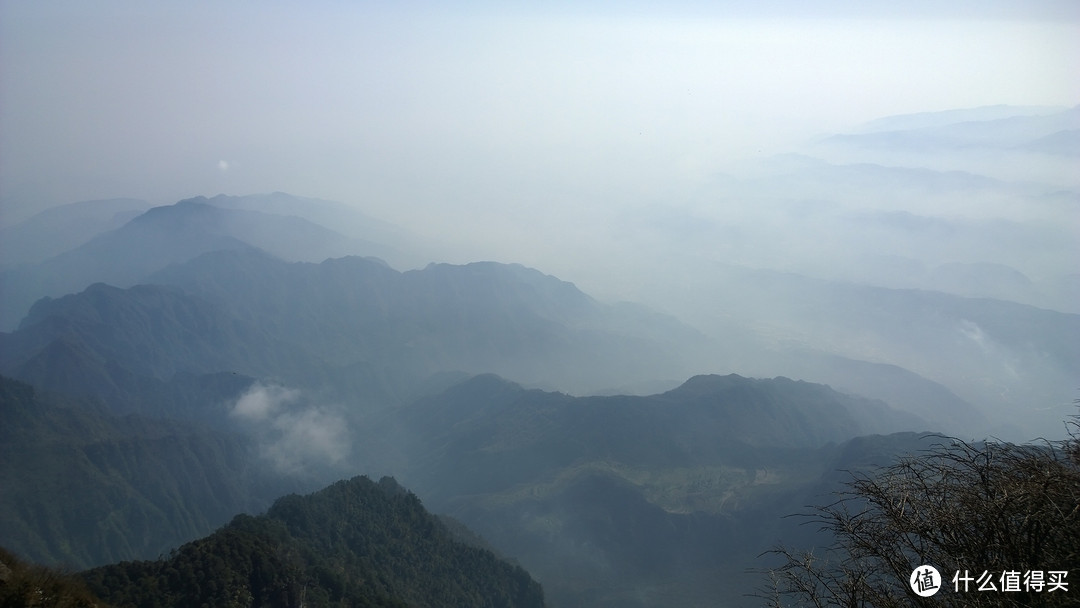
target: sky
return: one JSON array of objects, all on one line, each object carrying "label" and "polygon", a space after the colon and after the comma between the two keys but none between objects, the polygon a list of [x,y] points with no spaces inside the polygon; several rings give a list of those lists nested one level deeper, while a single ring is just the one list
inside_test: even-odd
[{"label": "sky", "polygon": [[6,222],[45,206],[96,198],[135,197],[163,205],[189,196],[280,191],[353,203],[384,219],[417,228],[445,226],[447,220],[500,225],[532,220],[555,222],[601,207],[677,196],[733,159],[779,153],[820,134],[842,132],[881,116],[998,104],[1073,106],[1080,100],[1080,8],[1074,2],[965,2],[954,3],[830,2],[675,2],[496,3],[240,2],[143,3],[90,1],[22,2],[2,0],[0,12],[0,197]]}]

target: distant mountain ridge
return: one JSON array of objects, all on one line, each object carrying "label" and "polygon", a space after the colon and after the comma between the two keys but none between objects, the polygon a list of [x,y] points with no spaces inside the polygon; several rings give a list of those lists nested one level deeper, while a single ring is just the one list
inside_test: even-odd
[{"label": "distant mountain ridge", "polygon": [[38,263],[84,243],[103,232],[117,228],[152,206],[149,202],[137,199],[110,199],[74,203],[48,209],[18,223],[0,229],[0,263],[5,270],[25,264]]},{"label": "distant mountain ridge", "polygon": [[[399,430],[391,432],[377,431],[386,436],[407,435],[411,440],[431,447],[409,468],[429,475],[412,483],[437,497],[443,495],[444,487],[463,493],[472,478],[490,490],[497,483],[488,468],[503,468],[518,459],[531,464],[538,476],[581,461],[604,460],[650,466],[691,466],[721,461],[761,449],[813,448],[861,435],[901,428],[921,431],[926,423],[877,401],[841,394],[825,386],[786,378],[754,379],[734,375],[697,375],[671,391],[649,396],[576,397],[524,387],[486,373],[386,414]],[[446,466],[459,471],[451,483]]]},{"label": "distant mountain ridge", "polygon": [[[253,211],[284,216],[297,216],[317,225],[329,228],[352,240],[351,244],[363,247],[327,257],[340,257],[344,255],[358,255],[379,257],[397,268],[411,268],[424,264],[431,258],[424,241],[401,227],[370,216],[353,205],[340,202],[299,196],[281,192],[239,196],[219,195],[207,198],[206,203],[220,208]],[[285,255],[286,260],[294,257]]]},{"label": "distant mountain ridge", "polygon": [[1070,110],[1066,107],[1056,106],[1019,106],[1000,104],[997,105],[898,115],[879,118],[862,125],[856,132],[890,131],[935,128],[960,123],[984,122],[1015,118],[1019,116],[1028,117],[1053,116]]},{"label": "distant mountain ridge", "polygon": [[0,289],[4,295],[6,306],[0,313],[0,327],[13,327],[34,301],[45,296],[55,297],[79,291],[92,283],[102,282],[121,287],[128,287],[142,281],[146,276],[171,264],[183,262],[209,251],[257,248],[290,260],[322,261],[327,258],[360,253],[373,255],[380,245],[351,238],[297,216],[289,216],[244,209],[233,209],[214,206],[204,197],[195,197],[171,205],[151,208],[118,228],[99,234],[83,244],[35,264],[12,269],[0,274]]},{"label": "distant mountain ridge", "polygon": [[[826,382],[894,402],[887,390],[877,390],[857,377],[861,372],[846,364],[829,369],[819,356],[897,366],[948,388],[954,397],[950,410],[939,412],[909,399],[909,411],[943,425],[936,429],[951,433],[1007,435],[1021,440],[1061,430],[1060,421],[1070,415],[1075,387],[1075,371],[1080,368],[1080,315],[995,299],[967,297],[921,289],[901,289],[807,277],[794,273],[712,264],[708,276],[696,285],[698,297],[709,305],[674,312],[692,324],[719,334],[731,328],[762,326],[761,334],[783,338],[756,350],[753,344],[718,367],[753,376],[780,374]],[[1015,421],[1013,428],[980,429],[981,420],[971,418],[972,408],[958,401],[974,404],[986,419]],[[726,312],[725,325],[710,326],[717,308]]]},{"label": "distant mountain ridge", "polygon": [[[798,374],[814,365],[794,364],[783,371],[739,366],[740,361],[775,355],[777,349],[743,348],[729,336],[760,331],[759,344],[772,341],[774,329],[799,348],[779,354],[791,360],[807,350],[902,367],[946,385],[948,377],[930,375],[943,368],[911,355],[909,342],[927,335],[921,328],[893,339],[897,322],[873,310],[884,302],[890,312],[912,303],[903,289],[877,290],[868,304],[844,282],[825,287],[818,281],[787,272],[788,286],[760,288],[763,281],[780,285],[776,272],[713,266],[689,270],[666,266],[641,271],[655,277],[651,289],[685,292],[703,308],[686,314],[678,300],[665,305],[712,335],[709,339],[676,321],[634,306],[581,303],[589,297],[531,281],[511,264],[434,265],[401,273],[367,255],[318,259],[338,242],[370,251],[380,244],[344,236],[287,212],[358,224],[355,234],[386,235],[395,229],[363,216],[351,220],[349,206],[277,193],[268,195],[199,197],[156,208],[74,250],[37,265],[0,274],[0,320],[15,324],[39,294],[58,298],[101,281],[123,288],[146,282],[172,285],[210,304],[224,334],[248,340],[243,348],[229,345],[216,354],[205,331],[200,374],[212,363],[249,376],[316,377],[355,388],[382,375],[370,398],[381,398],[412,382],[401,377],[456,369],[470,374],[492,372],[535,386],[576,392],[628,393],[628,387],[669,386],[679,378],[715,370],[730,370],[752,375]],[[954,188],[996,191],[1006,183],[969,173],[867,165],[833,166],[805,157],[791,156],[776,162],[828,192],[848,182],[860,193],[870,184],[916,181],[925,192]],[[976,237],[1008,239],[1019,248],[1030,244],[1032,235],[1014,226],[971,226],[944,218],[882,211],[843,218],[844,225],[889,239],[900,233],[955,248]],[[1006,264],[948,263],[911,271],[914,282],[977,295],[1021,293],[1042,287]],[[0,369],[47,387],[45,361],[54,360],[82,371],[67,376],[87,378],[108,363],[97,346],[88,346],[84,337],[37,345],[37,375],[25,375],[8,361],[28,362],[32,354],[0,355]],[[1042,344],[1019,354],[1025,370],[1047,381],[1021,381],[1016,387],[948,386],[971,403],[989,398],[999,410],[1010,405],[998,398],[1034,386],[1043,401],[1059,401],[1062,359],[1074,358],[1067,348],[1052,347],[1046,366],[1029,366]],[[833,323],[834,311],[853,304],[855,320],[865,325],[849,342],[849,319],[802,345],[803,336],[815,333],[820,316]],[[966,348],[950,360],[973,365],[1023,344],[1011,343],[979,353],[960,338],[946,348]],[[943,329],[978,340],[985,326],[960,321]],[[1069,317],[1044,317],[1037,323],[1058,328],[1051,333],[1068,336]],[[811,378],[851,386],[860,385],[830,373]],[[996,373],[976,380],[983,385],[1000,384],[1008,376]],[[288,267],[295,259],[315,259],[321,263]],[[943,298],[910,312],[935,310]],[[744,323],[739,317],[748,305],[754,320]],[[1056,424],[1060,415],[1051,412],[1043,425]],[[973,371],[950,377],[976,378]]]},{"label": "distant mountain ridge", "polygon": [[[93,366],[116,365],[134,374],[167,380],[175,373],[235,372],[254,377],[273,377],[292,382],[321,382],[358,366],[403,378],[420,378],[439,371],[496,372],[526,382],[544,383],[569,390],[614,386],[637,379],[683,375],[703,337],[671,318],[631,305],[612,307],[597,302],[570,284],[519,265],[477,263],[464,266],[437,264],[402,274],[378,260],[356,257],[331,259],[318,264],[286,262],[246,247],[236,250],[213,252],[150,276],[159,286],[141,285],[126,289],[97,284],[78,294],[37,302],[16,333],[0,336],[0,370],[49,388],[72,387],[65,379],[79,376],[63,360],[100,361]],[[56,364],[37,364],[46,356]]]},{"label": "distant mountain ridge", "polygon": [[[340,365],[360,358],[383,361],[387,366],[429,373],[447,369],[478,373],[490,371],[528,382],[545,382],[568,389],[616,383],[642,373],[663,376],[678,375],[692,353],[680,353],[675,346],[703,340],[693,330],[668,317],[635,307],[612,307],[598,303],[571,284],[519,265],[482,262],[465,265],[432,264],[423,269],[400,273],[379,262],[357,258],[330,259],[318,265],[286,264],[254,252],[219,252],[156,273],[149,280],[177,286],[265,328],[276,328],[280,337]],[[581,359],[587,357],[589,370],[583,373]]]},{"label": "distant mountain ridge", "polygon": [[[1055,110],[1051,108],[1036,109],[1000,106],[978,109],[895,117],[877,120],[865,126],[860,133],[830,137],[832,142],[868,146],[886,146],[929,149],[944,146],[997,148],[1002,149],[1030,146],[1042,139],[1080,128],[1080,107]],[[1056,150],[1046,149],[1051,154]]]},{"label": "distant mountain ridge", "polygon": [[[718,573],[769,548],[774,534],[792,532],[778,518],[798,510],[837,468],[854,465],[856,455],[845,455],[844,446],[855,436],[899,425],[916,431],[924,426],[879,402],[839,394],[825,386],[783,378],[763,379],[713,375],[694,376],[675,389],[651,396],[578,397],[526,388],[492,375],[480,375],[383,414],[361,431],[357,458],[392,474],[422,495],[431,506],[465,522],[506,553],[517,557],[544,585],[553,603],[572,600],[595,606],[660,606],[707,605],[710,592],[726,598],[738,593],[738,580]],[[651,594],[666,584],[681,588],[684,595]],[[910,434],[897,445],[915,446],[918,436]]]},{"label": "distant mountain ridge", "polygon": [[[178,374],[238,373],[252,378],[285,373],[314,374],[322,363],[273,338],[254,325],[232,318],[208,303],[166,286],[138,286],[125,290],[98,283],[79,294],[39,302],[27,318],[26,326],[13,334],[0,334],[0,371],[40,386],[77,395],[97,395],[121,411],[135,405],[146,409],[162,396],[147,400],[145,391],[173,379]],[[143,413],[161,414],[142,408]]]}]

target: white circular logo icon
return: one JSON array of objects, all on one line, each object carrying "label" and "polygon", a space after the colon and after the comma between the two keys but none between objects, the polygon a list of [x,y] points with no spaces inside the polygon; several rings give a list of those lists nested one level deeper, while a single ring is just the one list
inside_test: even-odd
[{"label": "white circular logo icon", "polygon": [[912,591],[921,597],[931,597],[941,589],[942,581],[940,574],[933,566],[927,565],[921,565],[914,570],[910,576],[909,583]]}]

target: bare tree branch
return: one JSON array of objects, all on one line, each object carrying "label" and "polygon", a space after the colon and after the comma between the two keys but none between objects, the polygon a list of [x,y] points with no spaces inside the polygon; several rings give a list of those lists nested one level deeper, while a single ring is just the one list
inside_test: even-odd
[{"label": "bare tree branch", "polygon": [[[835,541],[817,554],[778,547],[768,553],[781,559],[784,564],[769,571],[769,587],[760,594],[768,606],[860,607],[929,606],[1047,606],[1080,605],[1080,580],[1066,593],[1049,593],[1023,589],[1018,592],[955,592],[952,573],[968,571],[977,576],[985,570],[999,577],[1004,571],[1055,570],[1080,571],[1080,418],[1069,421],[1070,440],[1023,445],[1000,442],[969,443],[951,438],[872,474],[856,473],[836,500],[806,515]],[[942,590],[931,598],[920,598],[908,588],[909,575],[921,564],[934,565],[942,575]]]}]

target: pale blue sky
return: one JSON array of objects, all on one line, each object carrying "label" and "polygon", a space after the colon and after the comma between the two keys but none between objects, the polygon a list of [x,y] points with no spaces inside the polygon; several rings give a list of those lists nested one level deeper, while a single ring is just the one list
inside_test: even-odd
[{"label": "pale blue sky", "polygon": [[816,134],[842,131],[884,115],[996,104],[1075,105],[1080,99],[1080,30],[1077,3],[987,2],[938,3],[830,2],[803,9],[806,3],[493,3],[377,5],[351,2],[181,3],[4,1],[0,24],[0,194],[11,211],[28,201],[46,205],[100,197],[135,196],[162,203],[197,194],[285,191],[361,203],[389,219],[408,223],[450,212],[488,217],[543,207],[602,205],[629,196],[659,196],[709,175],[731,158],[782,151]]}]

